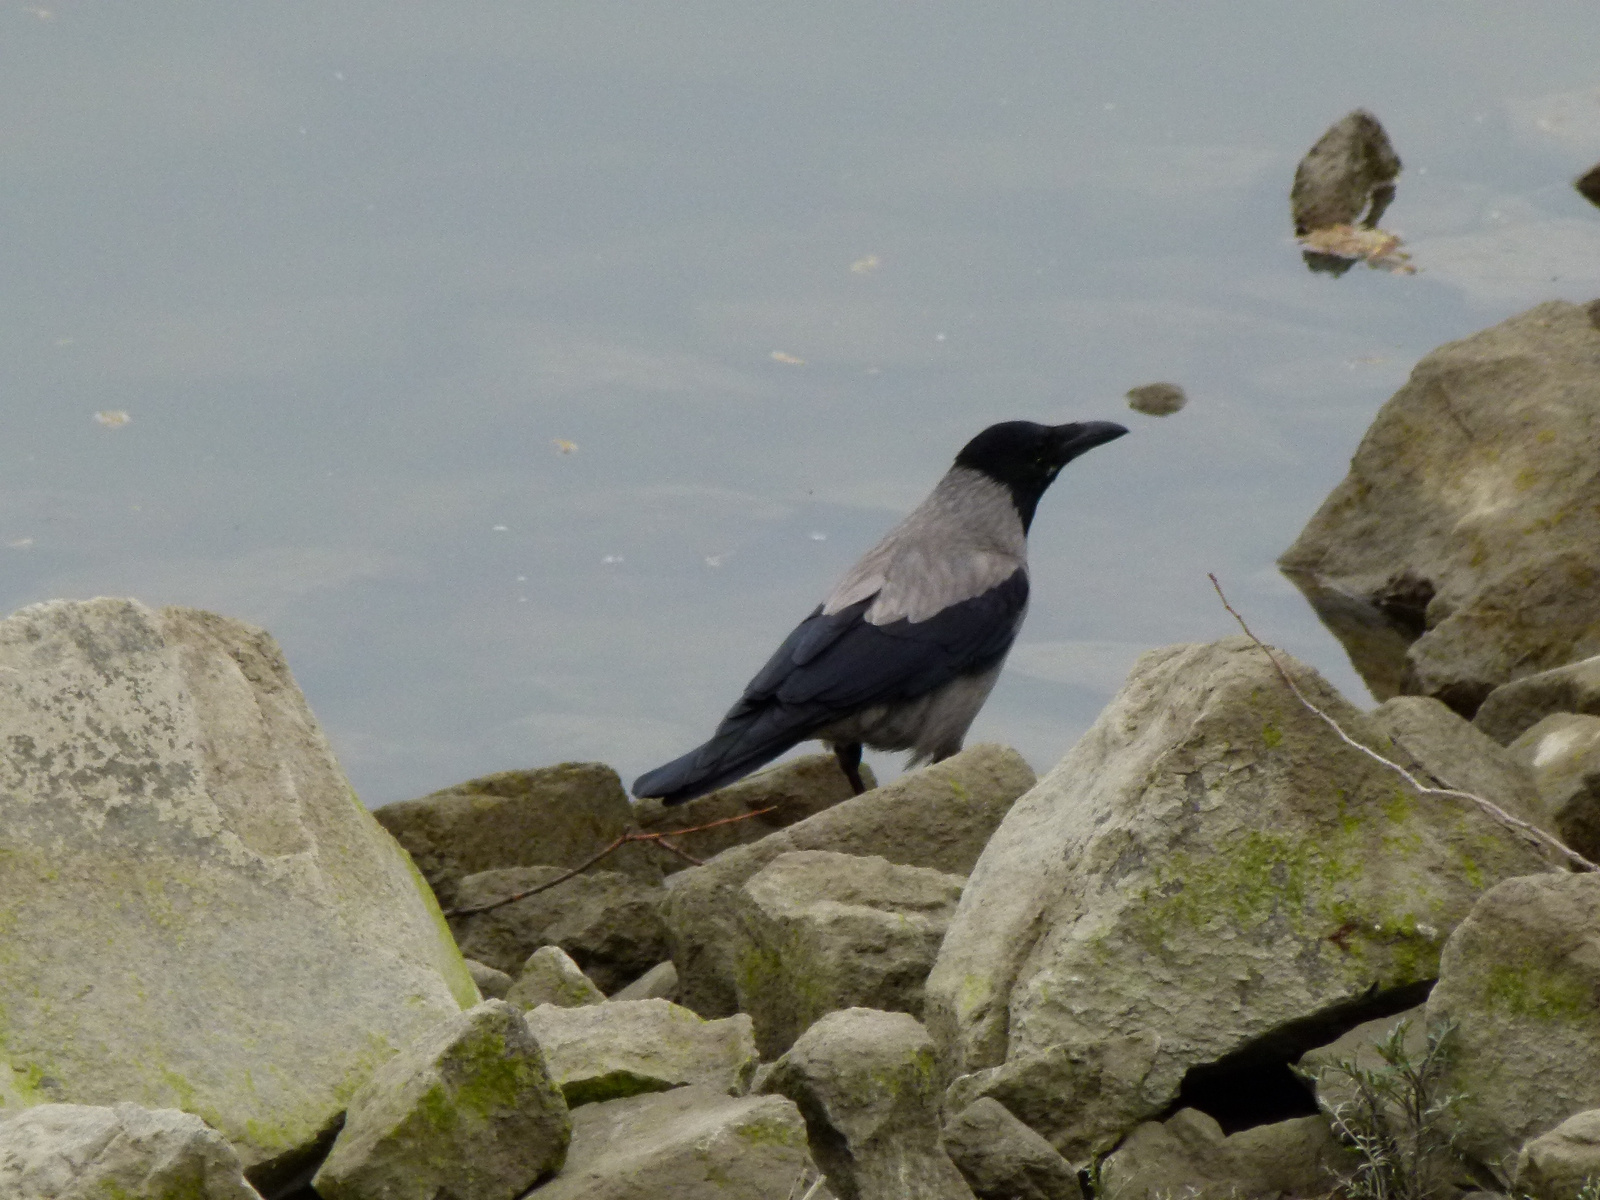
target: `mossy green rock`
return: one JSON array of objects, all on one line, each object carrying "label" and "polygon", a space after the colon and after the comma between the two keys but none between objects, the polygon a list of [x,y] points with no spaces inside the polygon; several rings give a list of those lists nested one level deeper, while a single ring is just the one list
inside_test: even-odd
[{"label": "mossy green rock", "polygon": [[1440,978],[1426,1005],[1429,1024],[1455,1023],[1454,1052],[1443,1088],[1463,1094],[1461,1149],[1484,1163],[1506,1167],[1527,1139],[1544,1133],[1575,1112],[1600,1107],[1600,875],[1547,874],[1507,880],[1488,892],[1452,936],[1444,952]]},{"label": "mossy green rock", "polygon": [[518,1196],[563,1165],[572,1127],[562,1095],[549,1076],[540,1047],[513,1006],[491,999],[445,1023],[388,1063],[352,1098],[346,1122],[312,1185],[325,1200],[503,1200]]},{"label": "mossy green rock", "polygon": [[239,1158],[224,1138],[194,1115],[172,1109],[150,1110],[125,1102],[109,1107],[46,1103],[0,1118],[0,1195],[7,1200],[261,1200],[257,1191],[245,1180]]},{"label": "mossy green rock", "polygon": [[925,1029],[910,1015],[852,1007],[826,1015],[806,1030],[777,1062],[763,1084],[763,1091],[784,1095],[797,1104],[806,1121],[812,1153],[839,1200],[972,1200],[973,1193],[943,1148],[939,1124],[941,1088],[935,1045]]},{"label": "mossy green rock", "polygon": [[550,1071],[571,1107],[693,1084],[707,1085],[728,1094],[744,1091],[758,1063],[749,1016],[741,1015],[708,1022],[689,1010],[661,999],[614,1001],[574,1008],[545,1004],[525,1014],[528,1025],[543,1048]]},{"label": "mossy green rock", "polygon": [[533,953],[504,998],[519,1010],[526,1011],[547,1003],[563,1007],[574,1007],[605,1002],[605,996],[568,955],[557,946],[544,946]]},{"label": "mossy green rock", "polygon": [[841,1008],[862,1007],[922,1016],[924,983],[963,888],[964,878],[924,868],[896,865],[876,856],[857,856],[824,851],[799,851],[781,855],[746,882],[736,898],[740,920],[736,979],[740,1009],[753,1019],[758,1050],[766,1060],[778,1057],[817,1019]]},{"label": "mossy green rock", "polygon": [[[1144,655],[1119,694],[1064,760],[1012,808],[975,867],[927,984],[927,1018],[954,1071],[974,1074],[962,1084],[962,1102],[992,1094],[1076,1163],[1108,1149],[1136,1124],[1169,1107],[1187,1070],[1273,1039],[1329,1038],[1376,1007],[1426,993],[1446,937],[1483,891],[1502,878],[1545,868],[1538,852],[1466,801],[1421,797],[1394,773],[1344,742],[1291,694],[1263,650],[1242,637],[1207,645],[1171,647]],[[1488,743],[1442,706],[1421,700],[1364,717],[1310,669],[1278,655],[1305,693],[1355,737],[1427,773],[1445,769],[1475,781],[1501,779],[1502,758],[1472,760]],[[1522,792],[1494,797],[1515,811]],[[1281,1048],[1292,1059],[1316,1040]],[[1427,761],[1448,751],[1449,765]]]},{"label": "mossy green rock", "polygon": [[409,859],[355,798],[273,640],[263,631],[205,612],[102,599],[34,605],[0,623],[0,721],[7,747],[0,759],[0,1109],[52,1101],[182,1108],[227,1136],[254,1178],[267,1179],[307,1150],[379,1064],[479,996],[434,901]]},{"label": "mossy green rock", "polygon": [[574,1133],[567,1164],[559,1175],[532,1194],[529,1200],[777,1200],[800,1193],[794,1189],[808,1163],[805,1126],[794,1104],[778,1096],[730,1097],[708,1086],[692,1085],[664,1093],[638,1096],[587,1105],[573,1112]]}]

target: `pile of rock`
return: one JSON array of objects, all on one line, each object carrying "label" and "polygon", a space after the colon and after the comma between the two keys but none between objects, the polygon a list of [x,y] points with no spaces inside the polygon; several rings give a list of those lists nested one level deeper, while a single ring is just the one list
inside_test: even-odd
[{"label": "pile of rock", "polygon": [[[1309,667],[1245,638],[1152,650],[1070,754],[1041,780],[1009,749],[982,745],[856,797],[829,757],[801,758],[675,810],[631,805],[610,768],[586,763],[499,774],[368,814],[354,799],[272,641],[260,631],[203,613],[109,600],[34,606],[0,623],[0,1083],[0,1195],[28,1200],[116,1195],[137,1200],[535,1200],[716,1197],[915,1200],[1304,1196],[1375,1186],[1382,1162],[1358,1131],[1423,1118],[1432,1126],[1396,1147],[1435,1196],[1484,1187],[1570,1200],[1600,1171],[1600,875],[1577,873],[1549,832],[1592,856],[1600,843],[1600,658],[1590,658],[1592,596],[1566,596],[1561,629],[1517,625],[1497,649],[1463,639],[1513,593],[1493,558],[1507,543],[1500,466],[1534,460],[1502,444],[1487,476],[1428,483],[1426,462],[1407,467],[1411,501],[1478,504],[1405,522],[1414,557],[1359,566],[1377,592],[1337,591],[1362,556],[1329,531],[1365,528],[1385,491],[1374,456],[1317,519],[1323,612],[1368,610],[1361,648],[1412,637],[1376,674],[1397,694],[1361,713]],[[1459,346],[1391,402],[1436,404],[1474,386]],[[1516,338],[1551,332],[1560,354],[1588,353],[1567,310],[1545,308]],[[1494,340],[1480,361],[1538,398],[1547,359],[1508,367]],[[695,827],[667,848],[625,837]],[[1376,437],[1391,463],[1410,442]],[[1564,390],[1567,412],[1600,391]],[[1405,1104],[1381,1080],[1410,1081]]]}]

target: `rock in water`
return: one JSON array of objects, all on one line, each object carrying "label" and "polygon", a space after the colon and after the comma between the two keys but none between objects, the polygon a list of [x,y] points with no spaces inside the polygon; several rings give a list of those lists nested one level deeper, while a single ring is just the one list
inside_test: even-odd
[{"label": "rock in water", "polygon": [[1394,195],[1394,182],[1403,167],[1378,119],[1366,110],[1356,109],[1329,128],[1298,164],[1291,192],[1291,208],[1297,236],[1336,225],[1353,225],[1359,221],[1370,227],[1377,224]]},{"label": "rock in water", "polygon": [[1427,355],[1378,414],[1353,458],[1350,471],[1278,562],[1343,644],[1364,680],[1380,700],[1403,692],[1436,696],[1469,718],[1493,689],[1509,681],[1600,653],[1600,333],[1600,307],[1552,301]]},{"label": "rock in water", "polygon": [[1506,1164],[1529,1138],[1542,1134],[1577,1111],[1600,1107],[1600,875],[1551,874],[1506,880],[1487,892],[1451,937],[1444,953],[1439,981],[1427,1003],[1429,1026],[1454,1022],[1454,1048],[1442,1090],[1462,1094],[1460,1149],[1485,1164]]},{"label": "rock in water", "polygon": [[533,1193],[529,1200],[778,1200],[798,1193],[792,1189],[808,1165],[805,1128],[795,1105],[779,1096],[731,1097],[697,1084],[667,1092],[587,1105],[573,1112],[574,1131],[566,1168],[553,1180]]},{"label": "rock in water", "polygon": [[155,612],[129,599],[35,604],[0,623],[0,721],[8,746],[0,761],[0,971],[0,1108],[54,1101],[176,1107],[198,1114],[230,1140],[258,1183],[292,1167],[382,1062],[479,996],[429,891],[406,856],[355,798],[273,640],[262,631],[212,614],[174,607]]},{"label": "rock in water", "polygon": [[[1063,761],[1013,806],[975,866],[927,984],[926,1016],[954,1071],[969,1073],[951,1087],[952,1108],[990,1094],[1078,1164],[1112,1146],[1136,1124],[1162,1113],[1180,1096],[1235,1129],[1309,1111],[1307,1096],[1287,1068],[1300,1054],[1358,1022],[1416,1004],[1434,979],[1443,941],[1484,889],[1503,877],[1548,869],[1538,852],[1466,801],[1417,796],[1397,775],[1346,744],[1294,699],[1261,649],[1243,637],[1207,645],[1170,647],[1145,654],[1122,690]],[[1462,775],[1491,780],[1503,762],[1471,764],[1472,746],[1492,745],[1439,705],[1410,707],[1389,727],[1355,710],[1314,672],[1279,652],[1279,659],[1309,697],[1356,738],[1413,762],[1448,744]],[[1442,716],[1466,737],[1441,738],[1429,721]],[[1301,1107],[1276,1110],[1279,1087]],[[1498,795],[1497,802],[1516,810],[1516,795]]]},{"label": "rock in water", "polygon": [[422,1040],[385,1064],[351,1100],[346,1122],[312,1185],[323,1200],[501,1200],[521,1196],[540,1179],[562,1167],[572,1131],[566,1104],[546,1069],[541,1049],[514,1006],[491,999],[441,1024]]},{"label": "rock in water", "polygon": [[0,1119],[0,1195],[9,1200],[239,1200],[261,1200],[242,1174],[240,1160],[224,1138],[194,1115],[170,1109],[150,1110],[125,1102],[109,1107],[46,1103]]},{"label": "rock in water", "polygon": [[972,1200],[973,1194],[943,1148],[938,1121],[939,1101],[935,1048],[925,1029],[908,1014],[854,1008],[828,1014],[809,1028],[777,1063],[764,1084],[764,1091],[781,1093],[797,1104],[805,1119],[813,1155],[840,1200]]}]

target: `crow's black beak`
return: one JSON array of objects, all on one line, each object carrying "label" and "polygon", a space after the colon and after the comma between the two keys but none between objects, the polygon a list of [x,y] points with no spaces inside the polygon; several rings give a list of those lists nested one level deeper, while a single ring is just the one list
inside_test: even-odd
[{"label": "crow's black beak", "polygon": [[1053,427],[1057,461],[1064,465],[1089,450],[1121,437],[1128,432],[1128,428],[1113,422],[1094,421],[1078,423],[1070,423]]}]

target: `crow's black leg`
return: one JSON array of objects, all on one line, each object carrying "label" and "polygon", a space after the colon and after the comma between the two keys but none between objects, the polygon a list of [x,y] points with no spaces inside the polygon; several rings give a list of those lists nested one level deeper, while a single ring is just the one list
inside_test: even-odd
[{"label": "crow's black leg", "polygon": [[859,768],[863,751],[862,742],[833,744],[833,750],[840,767],[852,786],[856,795],[864,793],[866,789],[860,775]]}]

